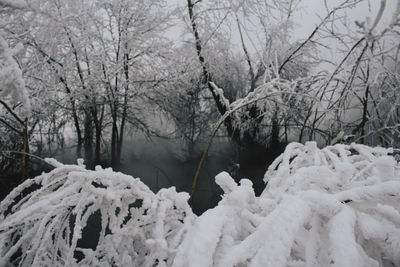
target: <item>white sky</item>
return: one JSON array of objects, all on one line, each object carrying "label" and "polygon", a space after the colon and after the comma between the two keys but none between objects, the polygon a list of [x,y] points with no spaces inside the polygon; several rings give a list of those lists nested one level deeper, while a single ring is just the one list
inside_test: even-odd
[{"label": "white sky", "polygon": [[[302,8],[295,15],[296,31],[294,33],[294,39],[303,39],[308,37],[322,18],[326,16],[327,12],[325,7],[324,0],[305,0],[302,5]],[[374,20],[379,9],[381,1],[379,0],[369,0],[359,4],[357,8],[347,10],[346,14],[347,14],[350,21],[354,26],[354,21],[365,21],[368,16],[373,20]],[[392,13],[395,9],[398,0],[386,0],[386,6],[383,18],[380,24],[390,21],[392,17]],[[326,0],[330,9],[338,5],[344,0]]]}]

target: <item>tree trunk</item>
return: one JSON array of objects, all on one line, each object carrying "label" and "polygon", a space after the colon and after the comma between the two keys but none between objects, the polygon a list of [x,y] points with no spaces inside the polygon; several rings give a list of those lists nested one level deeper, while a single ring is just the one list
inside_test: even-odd
[{"label": "tree trunk", "polygon": [[128,103],[129,80],[129,60],[128,45],[129,44],[125,43],[125,48],[124,59],[123,63],[124,67],[125,85],[124,90],[123,109],[121,119],[118,142],[117,141],[117,146],[116,163],[119,165],[121,161],[122,146],[123,142],[124,134],[124,129],[127,115]]},{"label": "tree trunk", "polygon": [[[95,137],[95,160],[94,164],[95,166],[101,164],[101,141],[102,129],[102,125],[104,114],[104,106],[103,104],[101,111],[100,119],[96,117],[95,125],[95,132],[96,136]],[[97,117],[97,108],[96,110],[96,115]]]},{"label": "tree trunk", "polygon": [[85,128],[84,145],[85,161],[87,168],[92,169],[93,167],[93,151],[92,147],[93,135],[92,122],[90,112],[86,111],[85,114],[85,119],[84,126]]},{"label": "tree trunk", "polygon": [[111,163],[112,167],[117,167],[118,163],[117,156],[117,149],[118,131],[117,120],[116,115],[113,115],[112,129],[111,146]]},{"label": "tree trunk", "polygon": [[101,126],[97,125],[95,127],[95,153],[94,166],[99,165],[101,162],[101,130],[102,132]]},{"label": "tree trunk", "polygon": [[[210,82],[211,82],[210,74],[207,68],[205,60],[202,54],[202,45],[200,37],[198,32],[196,23],[194,17],[193,10],[194,4],[191,0],[187,0],[188,11],[192,29],[195,40],[196,50],[199,61],[202,67],[203,77],[204,77],[204,81],[207,85],[215,101],[217,108],[221,115],[225,114],[227,110],[225,104]],[[232,136],[234,132],[234,129],[231,117],[228,117],[224,122],[228,132],[229,136]]]},{"label": "tree trunk", "polygon": [[28,157],[29,149],[28,130],[28,120],[29,119],[25,118],[23,126],[23,152],[21,162],[22,175],[21,176],[21,182],[22,182],[28,178],[28,171],[29,155]]}]

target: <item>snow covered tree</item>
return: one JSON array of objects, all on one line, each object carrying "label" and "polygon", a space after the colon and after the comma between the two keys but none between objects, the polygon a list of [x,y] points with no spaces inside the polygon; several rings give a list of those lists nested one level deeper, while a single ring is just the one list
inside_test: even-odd
[{"label": "snow covered tree", "polygon": [[147,126],[144,117],[136,107],[144,108],[143,103],[146,92],[159,83],[164,77],[158,73],[158,57],[162,57],[163,50],[163,44],[167,44],[160,34],[169,27],[170,12],[165,9],[166,1],[157,0],[144,2],[118,1],[111,3],[107,1],[102,2],[102,10],[108,17],[102,20],[97,27],[103,29],[100,52],[106,55],[102,63],[102,69],[104,85],[106,89],[106,98],[112,118],[111,141],[111,160],[114,166],[120,163],[125,127],[128,122],[136,129],[146,130]]},{"label": "snow covered tree", "polygon": [[[364,142],[368,139],[369,144],[379,144],[375,141],[383,138],[390,143],[397,138],[388,135],[394,125],[388,122],[394,120],[392,115],[386,116],[386,127],[377,122],[382,119],[382,113],[372,115],[379,105],[378,97],[380,89],[373,89],[383,85],[375,84],[377,80],[386,80],[385,75],[393,77],[387,69],[393,69],[397,62],[397,42],[398,12],[386,8],[386,1],[382,1],[372,19],[363,17],[361,21],[350,18],[347,11],[366,5],[366,1],[344,1],[334,6],[326,4],[326,14],[306,39],[295,42],[290,42],[293,12],[301,5],[300,1],[258,1],[250,2],[236,1],[209,3],[188,1],[189,21],[194,36],[198,59],[203,69],[203,76],[215,82],[212,69],[212,61],[207,50],[217,35],[230,35],[235,28],[240,36],[239,41],[249,73],[247,81],[246,93],[254,91],[257,87],[274,79],[281,79],[298,82],[297,89],[286,93],[280,102],[268,99],[262,101],[265,105],[257,103],[242,109],[242,116],[228,117],[225,123],[229,134],[240,142],[248,144],[252,142],[266,144],[276,131],[281,139],[283,134],[286,140],[316,140],[329,144],[343,132],[346,138]],[[228,111],[223,95],[214,91],[214,98],[221,115]],[[252,38],[248,25],[258,25],[256,38]],[[335,58],[328,58],[328,50],[336,47]],[[208,31],[203,28],[203,24],[213,27]],[[249,52],[249,47],[257,51],[253,54]],[[388,19],[382,19],[385,15],[393,17]],[[327,71],[320,71],[328,65]],[[389,112],[393,114],[394,108]]]},{"label": "snow covered tree", "polygon": [[[228,111],[226,104],[237,99],[230,99],[226,102],[224,94],[228,93],[223,84],[216,78],[213,57],[211,51],[216,49],[210,44],[221,35],[231,36],[236,31],[240,38],[240,46],[243,52],[242,62],[248,66],[248,76],[242,79],[242,92],[236,97],[241,97],[253,92],[258,87],[274,79],[299,80],[296,94],[305,96],[309,91],[309,87],[302,85],[311,83],[307,81],[302,83],[301,78],[306,76],[307,70],[305,58],[308,46],[303,48],[293,59],[290,55],[297,49],[298,43],[290,44],[289,38],[290,32],[291,15],[298,2],[292,1],[264,3],[256,1],[250,3],[243,1],[220,2],[212,4],[204,4],[197,2],[188,1],[189,18],[195,41],[199,61],[202,65],[204,78],[214,82],[224,91],[215,93],[210,85],[209,87],[221,115]],[[305,103],[305,99],[291,95],[293,92],[289,90],[281,102],[276,102],[276,99],[264,99],[259,103],[255,102],[239,111],[237,117],[228,117],[225,122],[229,135],[240,144],[245,145],[259,144],[263,146],[274,143],[279,143],[281,139],[281,127],[285,126],[285,133],[287,138],[287,128],[294,113],[290,113],[290,107],[300,107],[300,102]],[[257,25],[258,46],[255,47],[256,51],[254,56],[249,53],[246,42],[249,29],[247,24]],[[203,23],[209,26],[213,26],[212,30],[206,31],[202,27]],[[307,107],[306,105],[301,113],[306,113]],[[219,51],[229,49],[227,45]],[[290,102],[290,106],[285,106],[286,102]],[[203,14],[199,17],[196,12]],[[201,43],[205,40],[205,44]],[[298,99],[299,103],[295,103]]]},{"label": "snow covered tree", "polygon": [[[327,45],[328,49],[333,44],[338,44],[336,58],[324,57],[320,56],[320,60],[326,62],[332,66],[333,70],[318,74],[318,80],[313,86],[313,92],[316,97],[312,100],[313,106],[304,121],[304,133],[308,133],[308,140],[323,139],[325,143],[355,141],[372,145],[382,144],[390,146],[394,144],[397,134],[388,134],[396,122],[391,120],[395,107],[386,111],[384,107],[388,102],[381,97],[388,88],[384,81],[390,80],[398,62],[397,56],[398,36],[395,32],[398,27],[398,7],[391,11],[387,6],[387,1],[381,1],[373,18],[364,18],[360,21],[349,19],[346,14],[347,9],[350,5],[356,7],[366,3],[363,1],[352,2],[346,1],[335,8],[331,9],[332,20],[318,26],[307,41],[317,43],[322,42],[318,47]],[[397,95],[394,90],[390,90],[392,98],[391,105],[397,106],[395,99]],[[380,121],[387,121],[383,125]]]},{"label": "snow covered tree", "polygon": [[[21,144],[21,148],[18,148],[17,151],[22,151],[21,165],[22,175],[21,179],[23,180],[27,178],[28,172],[28,162],[29,144],[28,119],[30,111],[30,104],[27,91],[21,70],[17,63],[13,57],[21,47],[17,45],[14,50],[10,49],[4,38],[0,35],[0,99],[2,114],[0,121],[7,130],[2,130],[2,139],[3,149],[7,149],[10,145],[6,145],[9,141],[15,139],[10,143],[15,144]],[[4,153],[15,153],[15,151],[1,151]],[[20,142],[14,137],[19,135]],[[14,150],[12,145],[10,150]],[[7,141],[7,136],[10,138]]]},{"label": "snow covered tree", "polygon": [[[9,37],[24,43],[30,48],[25,56],[37,64],[35,69],[30,69],[29,77],[46,83],[49,99],[57,99],[58,108],[57,112],[67,115],[68,121],[58,120],[57,125],[75,128],[78,158],[82,156],[82,148],[87,164],[91,167],[102,162],[100,155],[109,148],[101,142],[110,139],[111,162],[116,167],[120,162],[123,140],[127,125],[145,131],[147,127],[142,113],[137,111],[141,108],[144,93],[161,79],[155,71],[157,58],[162,54],[163,41],[162,32],[169,26],[168,21],[171,10],[163,9],[165,1],[149,1],[145,3],[122,1],[58,1],[54,0],[42,5],[31,3],[30,8],[22,19],[12,16],[12,22],[5,26]],[[43,79],[44,75],[52,79]],[[48,129],[55,128],[48,125]]]}]

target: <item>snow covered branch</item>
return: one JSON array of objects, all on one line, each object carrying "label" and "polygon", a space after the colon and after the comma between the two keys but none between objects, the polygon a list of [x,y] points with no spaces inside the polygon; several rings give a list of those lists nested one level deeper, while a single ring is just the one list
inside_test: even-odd
[{"label": "snow covered branch", "polygon": [[[10,95],[15,104],[20,101],[24,103],[24,109],[25,113],[30,113],[30,104],[26,90],[25,85],[23,78],[22,72],[17,63],[13,58],[13,56],[16,52],[17,49],[14,50],[9,48],[7,43],[1,35],[0,36],[0,96],[4,98]],[[2,103],[13,116],[17,118],[17,120],[23,124],[23,120],[18,117],[6,104],[3,100]],[[23,114],[24,116],[28,114]]]},{"label": "snow covered branch", "polygon": [[[84,166],[70,165],[61,165],[51,172],[26,181],[14,190],[0,205],[0,265],[4,265],[8,262],[17,262],[22,266],[60,266],[93,265],[122,266],[152,266],[156,262],[171,261],[170,255],[179,243],[186,225],[193,219],[193,215],[187,203],[188,194],[176,192],[174,188],[164,189],[155,194],[140,181],[129,176],[99,168],[95,171],[87,171]],[[96,223],[100,225],[97,233],[89,238],[94,240],[92,245],[84,243],[81,237],[87,237]],[[21,192],[33,191],[20,199]],[[77,258],[83,259],[77,264]],[[33,185],[38,189],[32,191]]]}]

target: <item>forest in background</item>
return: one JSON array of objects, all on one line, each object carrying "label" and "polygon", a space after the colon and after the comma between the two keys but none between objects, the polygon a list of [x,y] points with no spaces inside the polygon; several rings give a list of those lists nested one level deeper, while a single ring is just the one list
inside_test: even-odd
[{"label": "forest in background", "polygon": [[243,0],[211,1],[181,1],[175,5],[161,0],[137,1],[118,0],[14,1],[1,0],[1,12],[1,111],[0,115],[1,147],[0,173],[19,173],[22,169],[22,179],[26,178],[33,160],[27,153],[42,157],[50,156],[66,147],[74,147],[78,158],[83,157],[88,168],[98,165],[119,167],[125,139],[135,136],[158,136],[181,139],[188,158],[196,154],[196,144],[202,144],[214,134],[230,137],[240,150],[251,147],[265,149],[266,153],[278,156],[286,144],[292,141],[302,142],[315,140],[322,146],[339,142],[349,143],[354,142],[376,146],[397,147],[399,135],[399,4],[394,1],[382,1],[374,5],[373,16],[358,21],[349,16],[347,12],[372,3],[365,0],[345,0],[334,5],[326,3],[320,21],[304,40],[293,40],[292,36],[296,29],[295,14],[304,7],[306,1],[296,0],[275,1]]}]

